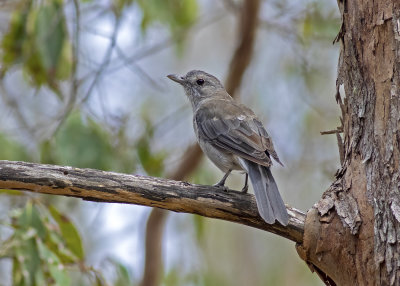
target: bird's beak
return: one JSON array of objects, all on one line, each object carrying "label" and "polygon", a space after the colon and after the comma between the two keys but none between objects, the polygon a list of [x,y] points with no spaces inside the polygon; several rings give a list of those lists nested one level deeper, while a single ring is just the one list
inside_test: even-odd
[{"label": "bird's beak", "polygon": [[168,78],[182,85],[184,84],[185,80],[184,81],[183,77],[177,76],[179,75],[171,74],[166,76],[168,77]]}]

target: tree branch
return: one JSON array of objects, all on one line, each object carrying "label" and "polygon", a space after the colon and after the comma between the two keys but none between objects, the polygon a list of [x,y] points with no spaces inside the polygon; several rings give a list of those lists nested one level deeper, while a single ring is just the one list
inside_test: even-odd
[{"label": "tree branch", "polygon": [[135,204],[156,207],[177,212],[191,213],[213,218],[225,220],[242,224],[277,234],[298,243],[302,243],[304,228],[305,214],[293,208],[288,208],[290,218],[289,225],[285,227],[277,223],[270,225],[264,222],[258,213],[255,200],[253,195],[234,191],[225,192],[218,188],[210,186],[196,185],[183,182],[151,177],[116,173],[90,169],[85,169],[33,163],[5,161],[0,161],[0,189],[8,189],[29,191],[39,193],[76,197],[89,201],[122,203]]}]

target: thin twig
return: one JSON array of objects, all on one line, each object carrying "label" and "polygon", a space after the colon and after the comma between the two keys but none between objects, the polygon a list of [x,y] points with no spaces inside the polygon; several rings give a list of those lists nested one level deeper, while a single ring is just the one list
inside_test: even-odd
[{"label": "thin twig", "polygon": [[3,100],[8,107],[9,107],[11,111],[15,113],[17,121],[18,121],[22,128],[26,131],[28,136],[34,141],[36,141],[35,132],[35,128],[31,127],[22,111],[22,110],[18,101],[14,96],[9,94],[4,85],[4,78],[0,79],[0,95],[2,96]]},{"label": "thin twig", "polygon": [[[177,40],[172,36],[168,38],[163,40],[157,44],[150,47],[146,47],[141,50],[137,52],[133,55],[128,57],[120,63],[114,66],[110,66],[107,70],[107,74],[112,73],[117,71],[124,67],[129,65],[136,61],[143,59],[154,54],[172,46]],[[202,23],[200,23],[191,28],[188,32],[194,33],[198,32],[212,24],[223,19],[227,15],[225,14],[218,13]]]},{"label": "thin twig", "polygon": [[93,89],[102,75],[105,71],[111,60],[112,54],[114,49],[116,45],[118,32],[122,17],[117,17],[116,20],[110,42],[104,57],[102,63],[98,69],[94,76],[94,78],[86,94],[81,101],[83,104],[87,101],[90,96]]},{"label": "thin twig", "polygon": [[[125,66],[136,75],[138,74],[140,76],[149,83],[150,86],[157,89],[157,90],[161,91],[163,90],[160,84],[156,81],[142,68],[136,63],[132,61],[132,64]],[[124,61],[128,61],[128,58],[122,50],[117,44],[115,48],[115,49],[118,56],[124,60]]]},{"label": "thin twig", "polygon": [[343,128],[341,127],[336,127],[338,128],[333,130],[321,131],[320,133],[321,135],[325,135],[334,134],[343,133]]}]

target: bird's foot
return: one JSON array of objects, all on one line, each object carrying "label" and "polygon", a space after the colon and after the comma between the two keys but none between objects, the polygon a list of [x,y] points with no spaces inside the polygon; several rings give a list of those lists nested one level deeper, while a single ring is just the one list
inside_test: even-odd
[{"label": "bird's foot", "polygon": [[221,189],[226,192],[228,192],[230,189],[226,186],[224,184],[218,183],[216,184],[213,185],[213,186]]}]

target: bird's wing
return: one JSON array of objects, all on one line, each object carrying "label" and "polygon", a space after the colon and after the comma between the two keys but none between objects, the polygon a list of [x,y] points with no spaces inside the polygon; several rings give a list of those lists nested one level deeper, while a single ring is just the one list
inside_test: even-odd
[{"label": "bird's wing", "polygon": [[271,140],[267,132],[260,121],[256,118],[253,112],[245,106],[237,104],[233,101],[221,100],[212,100],[202,105],[195,113],[195,121],[199,135],[202,138],[221,148],[229,151],[241,157],[265,166],[270,166],[272,163],[269,154],[278,162],[281,164],[275,151]]}]

